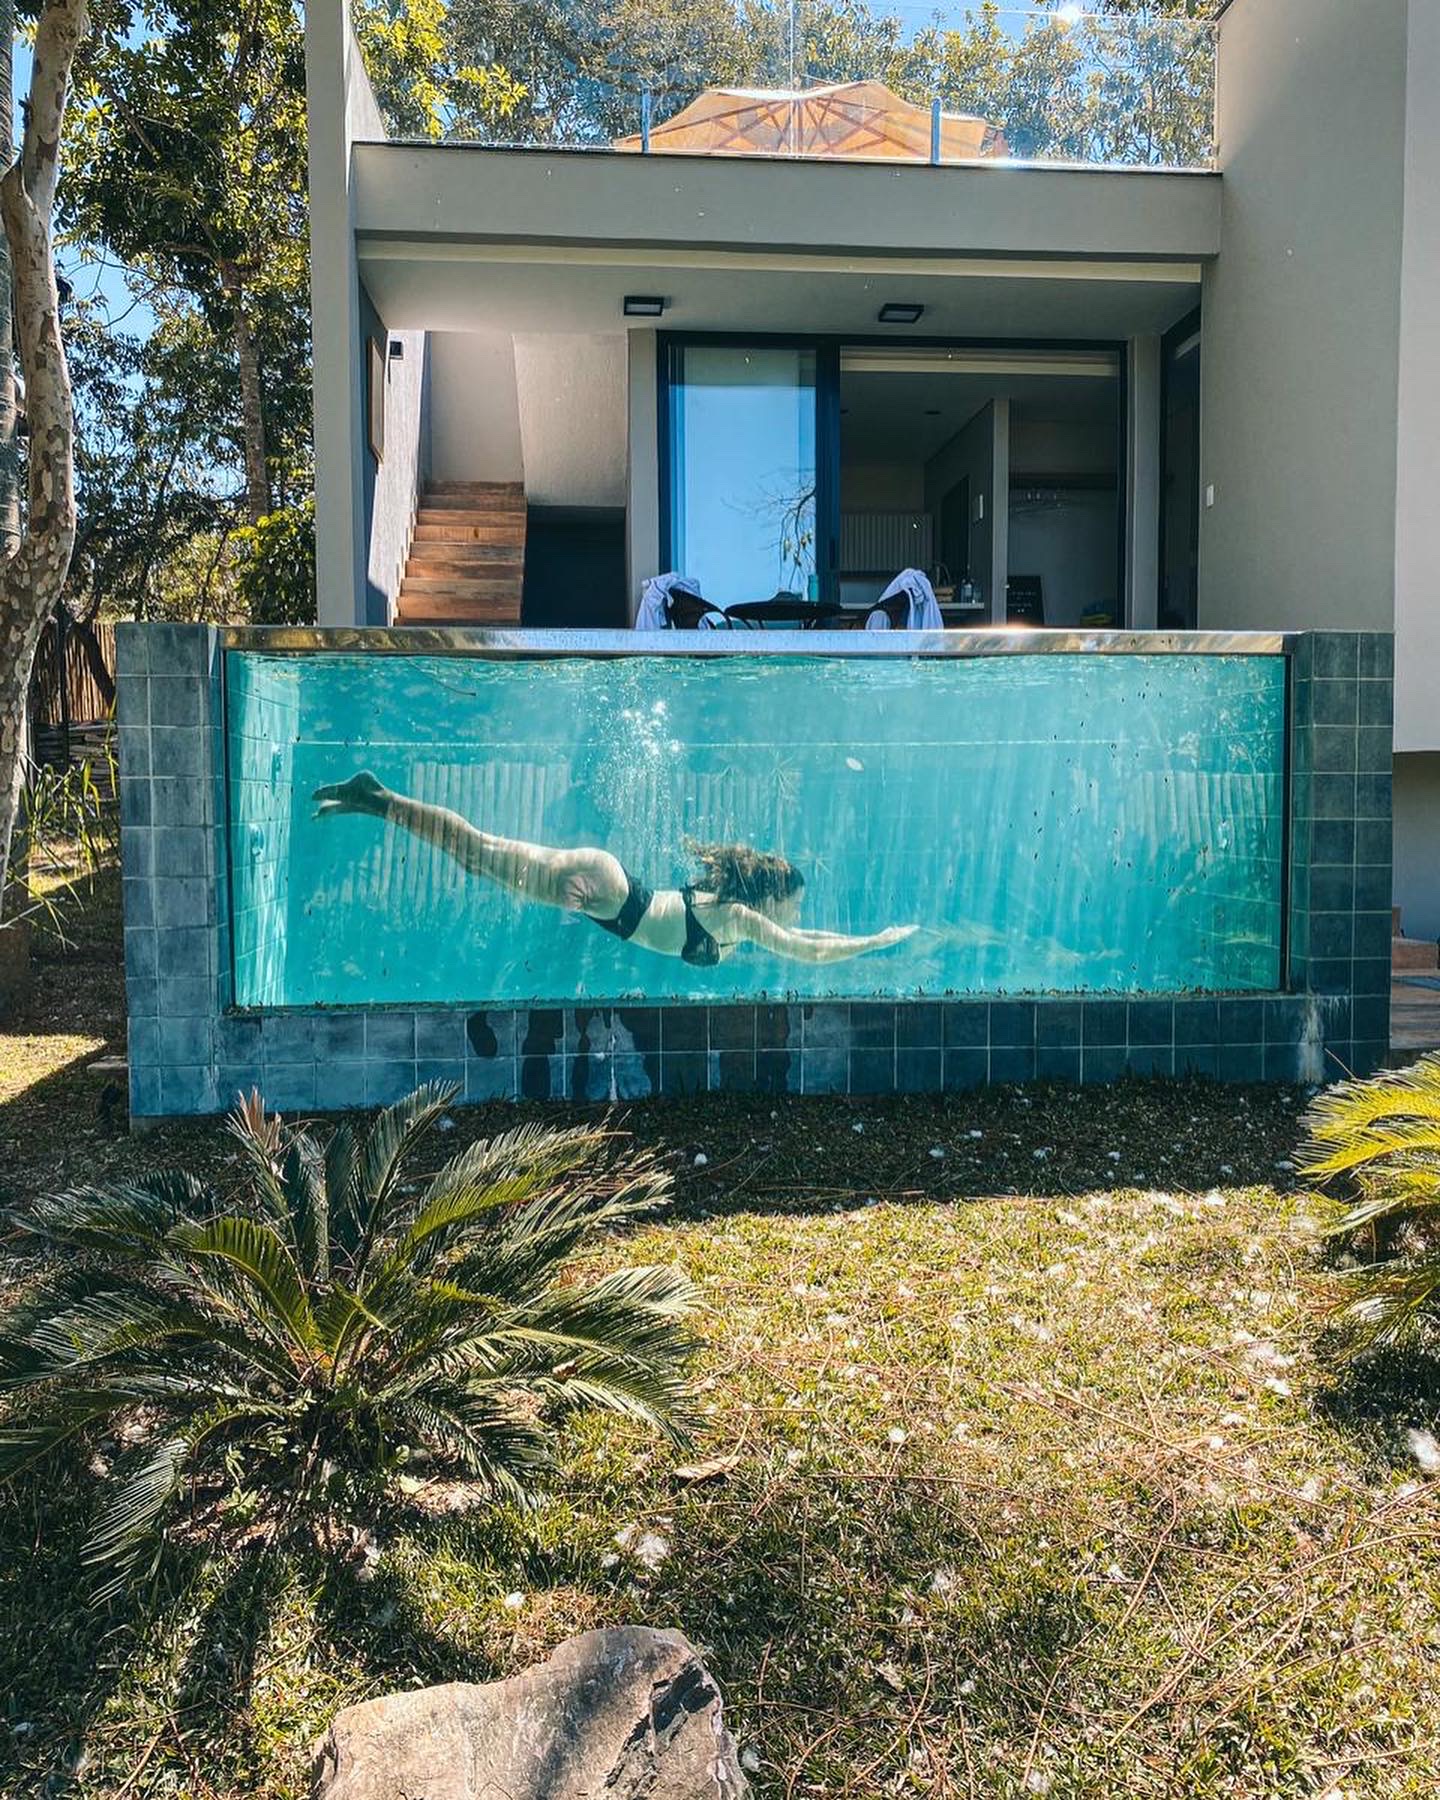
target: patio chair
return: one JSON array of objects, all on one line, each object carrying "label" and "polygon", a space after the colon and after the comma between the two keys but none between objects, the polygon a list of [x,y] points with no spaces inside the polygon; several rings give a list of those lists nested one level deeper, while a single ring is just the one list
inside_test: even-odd
[{"label": "patio chair", "polygon": [[695,579],[676,572],[649,578],[644,582],[634,628],[638,631],[673,629],[718,628],[729,624],[723,611],[705,600]]},{"label": "patio chair", "polygon": [[906,630],[942,630],[944,623],[933,588],[927,576],[919,569],[908,569],[901,572],[889,585],[864,618],[865,630],[899,629]]},{"label": "patio chair", "polygon": [[730,629],[731,622],[725,611],[696,594],[675,590],[666,601],[665,616],[667,628],[679,630],[710,629]]}]

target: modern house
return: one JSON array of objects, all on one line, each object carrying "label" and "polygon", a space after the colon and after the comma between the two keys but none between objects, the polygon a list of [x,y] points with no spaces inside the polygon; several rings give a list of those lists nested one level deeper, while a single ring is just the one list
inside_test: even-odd
[{"label": "modern house", "polygon": [[[930,104],[912,75],[786,66],[786,10],[758,82],[615,68],[553,69],[472,142],[390,140],[341,4],[308,8],[319,630],[128,627],[117,641],[132,1116],[215,1111],[255,1084],[284,1109],[375,1104],[435,1078],[468,1096],[608,1099],[732,1089],[809,1093],[955,1092],[985,1081],[1175,1075],[1313,1082],[1378,1067],[1391,1052],[1392,904],[1416,939],[1440,937],[1440,550],[1431,518],[1438,476],[1440,8],[1421,0],[1233,0],[1217,24],[1033,6],[1008,38],[1012,80],[969,92],[967,37],[944,41]],[[683,573],[708,605],[824,630],[650,629],[661,573]],[[935,599],[892,619],[874,604],[901,569],[927,572]]]},{"label": "modern house", "polygon": [[1183,167],[1085,166],[997,156],[1008,121],[935,120],[933,166],[912,104],[893,122],[865,83],[845,129],[795,129],[795,95],[712,95],[605,148],[388,141],[342,6],[308,13],[320,623],[415,622],[622,625],[633,617],[644,577],[681,567],[721,605],[789,589],[859,605],[903,564],[924,566],[971,602],[965,621],[1241,629],[1363,628],[1396,631],[1396,897],[1411,933],[1440,935],[1440,548],[1433,526],[1440,208],[1431,176],[1440,147],[1440,15],[1419,0],[1232,0],[1197,79],[1216,81],[1214,153]]}]

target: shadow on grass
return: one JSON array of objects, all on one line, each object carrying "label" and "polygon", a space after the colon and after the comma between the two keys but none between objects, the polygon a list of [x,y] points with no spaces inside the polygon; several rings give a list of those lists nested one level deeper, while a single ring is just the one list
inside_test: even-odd
[{"label": "shadow on grass", "polygon": [[[77,1466],[44,1500],[0,1515],[0,1617],[5,1623],[0,1675],[11,1719],[31,1724],[8,1770],[0,1731],[0,1791],[13,1796],[78,1792],[66,1775],[83,1747],[90,1757],[88,1779],[127,1774],[148,1750],[151,1774],[134,1792],[167,1791],[193,1758],[220,1792],[287,1790],[336,1700],[451,1680],[497,1680],[546,1656],[558,1639],[591,1625],[633,1623],[682,1628],[704,1651],[746,1736],[765,1741],[767,1760],[805,1781],[850,1781],[863,1766],[877,1771],[865,1794],[904,1772],[916,1716],[943,1723],[977,1673],[988,1671],[990,1723],[1022,1735],[1065,1698],[1067,1656],[1098,1622],[1084,1586],[1064,1564],[1019,1567],[986,1537],[996,1521],[973,1522],[955,1490],[922,1472],[876,1484],[822,1468],[805,1475],[755,1465],[701,1498],[651,1486],[643,1516],[661,1520],[675,1552],[655,1573],[613,1556],[607,1491],[576,1490],[549,1522],[504,1511],[438,1519],[394,1516],[379,1527],[388,1552],[370,1577],[352,1560],[311,1551],[282,1556],[255,1548],[207,1572],[198,1550],[183,1549],[153,1592],[96,1612],[85,1605],[76,1551],[94,1489]],[[261,1672],[293,1698],[311,1685],[322,1697],[300,1723],[287,1711],[285,1759],[255,1687]],[[522,1614],[505,1610],[500,1596],[518,1585],[526,1596]],[[924,1633],[906,1622],[910,1603],[929,1612]]]},{"label": "shadow on grass", "polygon": [[1407,1431],[1419,1428],[1440,1435],[1440,1357],[1417,1350],[1389,1350],[1338,1366],[1330,1382],[1317,1394],[1316,1405],[1325,1416],[1355,1439],[1358,1448],[1377,1473],[1415,1469],[1415,1458],[1406,1441]]}]

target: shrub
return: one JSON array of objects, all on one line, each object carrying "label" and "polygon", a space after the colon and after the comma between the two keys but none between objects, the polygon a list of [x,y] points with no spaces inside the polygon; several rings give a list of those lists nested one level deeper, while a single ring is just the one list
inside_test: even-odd
[{"label": "shrub", "polygon": [[1408,1068],[1337,1086],[1317,1099],[1307,1116],[1308,1135],[1299,1164],[1304,1174],[1323,1183],[1343,1183],[1347,1191],[1329,1231],[1334,1235],[1368,1234],[1374,1259],[1339,1275],[1340,1291],[1333,1310],[1345,1355],[1428,1339],[1440,1317],[1440,1055],[1431,1054]]},{"label": "shrub", "polygon": [[583,1279],[573,1261],[596,1232],[654,1208],[668,1192],[668,1177],[602,1130],[521,1128],[464,1150],[426,1181],[406,1182],[405,1165],[419,1138],[454,1095],[432,1085],[380,1114],[363,1137],[342,1124],[325,1143],[266,1114],[257,1093],[232,1118],[246,1176],[239,1196],[225,1199],[193,1176],[174,1171],[49,1199],[12,1221],[33,1244],[57,1252],[48,1274],[0,1320],[0,1381],[9,1405],[0,1440],[0,1478],[14,1478],[79,1435],[101,1426],[121,1444],[85,1549],[103,1598],[117,1591],[182,1521],[237,1522],[271,1536],[363,1519],[416,1454],[478,1483],[495,1499],[529,1502],[546,1467],[559,1415],[597,1408],[681,1437],[693,1288],[673,1269],[634,1267]]},{"label": "shrub", "polygon": [[235,534],[243,552],[236,569],[237,590],[250,622],[260,625],[314,625],[316,618],[316,561],[314,500],[307,500],[262,517],[256,524],[242,528]]}]

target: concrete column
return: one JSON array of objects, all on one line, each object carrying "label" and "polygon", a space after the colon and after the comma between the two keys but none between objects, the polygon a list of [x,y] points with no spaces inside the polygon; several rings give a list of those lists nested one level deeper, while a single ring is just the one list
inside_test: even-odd
[{"label": "concrete column", "polygon": [[658,405],[657,333],[646,328],[628,332],[628,448],[626,525],[627,588],[630,618],[632,622],[638,607],[640,584],[648,577],[659,572],[661,531]]},{"label": "concrete column", "polygon": [[364,489],[365,425],[360,289],[354,239],[349,150],[354,137],[384,138],[344,7],[335,0],[321,0],[306,11],[306,69],[309,182],[311,209],[311,287],[313,320],[312,383],[314,430],[318,620],[322,626],[364,623],[366,563]]},{"label": "concrete column", "polygon": [[1158,615],[1161,422],[1161,342],[1158,336],[1146,335],[1132,339],[1127,348],[1126,552],[1125,621],[1129,629],[1155,629]]}]

